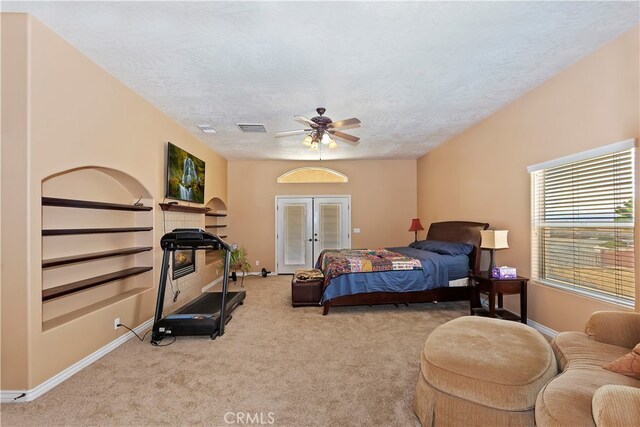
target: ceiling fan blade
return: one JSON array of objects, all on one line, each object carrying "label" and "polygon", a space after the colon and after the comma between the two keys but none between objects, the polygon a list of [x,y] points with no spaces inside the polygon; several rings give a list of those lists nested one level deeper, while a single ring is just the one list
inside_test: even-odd
[{"label": "ceiling fan blade", "polygon": [[329,128],[337,128],[354,125],[362,123],[359,119],[355,118],[351,118],[349,119],[342,120],[335,122],[334,122],[328,125]]},{"label": "ceiling fan blade", "polygon": [[297,115],[293,117],[299,121],[309,125],[315,128],[315,127],[319,126],[317,124],[310,119],[307,118],[303,116]]},{"label": "ceiling fan blade", "polygon": [[303,134],[312,131],[312,129],[303,129],[299,130],[296,130],[280,132],[275,133],[275,137],[281,137],[293,135]]},{"label": "ceiling fan blade", "polygon": [[349,144],[355,146],[359,144],[359,142],[360,138],[343,132],[332,130],[330,130],[329,133],[348,142]]}]

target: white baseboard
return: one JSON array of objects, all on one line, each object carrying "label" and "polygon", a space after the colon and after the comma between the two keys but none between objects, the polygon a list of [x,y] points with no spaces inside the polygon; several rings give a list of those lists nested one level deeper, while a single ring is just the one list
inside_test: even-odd
[{"label": "white baseboard", "polygon": [[[221,276],[216,279],[207,285],[205,285],[200,291],[205,292],[222,282],[223,278],[223,276]],[[245,277],[254,276],[261,276],[261,271],[259,272],[251,272],[247,273]],[[266,275],[270,276],[274,276],[278,274],[274,273],[275,272],[270,272]],[[238,278],[240,281],[242,277],[242,273],[241,272],[239,275],[238,273]]]},{"label": "white baseboard", "polygon": [[537,330],[544,335],[549,336],[547,337],[554,338],[558,333],[558,332],[541,324],[529,319],[527,319],[527,324]]},{"label": "white baseboard", "polygon": [[[108,344],[62,371],[34,388],[30,390],[4,390],[0,391],[0,400],[2,403],[13,402],[28,402],[37,398],[91,364],[104,356],[135,336],[132,332],[129,331]],[[153,325],[153,318],[134,328],[134,331],[139,334]]]},{"label": "white baseboard", "polygon": [[207,285],[204,286],[201,290],[202,292],[206,292],[208,290],[212,288],[219,283],[221,283],[223,279],[223,276],[221,276],[219,277]]}]

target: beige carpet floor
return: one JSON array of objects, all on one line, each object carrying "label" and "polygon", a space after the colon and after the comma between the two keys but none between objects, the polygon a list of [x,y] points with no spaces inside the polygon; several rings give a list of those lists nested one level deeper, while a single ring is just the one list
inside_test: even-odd
[{"label": "beige carpet floor", "polygon": [[1,405],[1,426],[34,425],[130,426],[147,425],[201,425],[226,426],[230,420],[238,425],[254,423],[290,426],[417,426],[418,422],[411,409],[411,402],[418,374],[419,354],[426,338],[435,327],[449,320],[467,314],[468,303],[413,304],[408,307],[383,306],[334,308],[327,316],[322,316],[320,307],[292,308],[290,304],[290,276],[249,277],[245,281],[247,296],[244,304],[235,311],[224,336],[212,341],[205,337],[179,337],[173,345],[166,347],[152,347],[147,336],[144,343],[132,339],[33,402]]}]

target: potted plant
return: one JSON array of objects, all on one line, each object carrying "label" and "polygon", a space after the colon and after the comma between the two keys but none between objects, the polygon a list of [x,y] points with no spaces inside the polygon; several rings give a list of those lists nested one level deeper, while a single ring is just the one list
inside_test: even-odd
[{"label": "potted plant", "polygon": [[231,278],[235,283],[237,280],[237,272],[241,270],[243,274],[242,279],[243,281],[245,274],[250,272],[251,268],[250,264],[247,258],[247,253],[245,247],[237,247],[239,248],[232,249],[230,255],[229,271],[231,271]]}]

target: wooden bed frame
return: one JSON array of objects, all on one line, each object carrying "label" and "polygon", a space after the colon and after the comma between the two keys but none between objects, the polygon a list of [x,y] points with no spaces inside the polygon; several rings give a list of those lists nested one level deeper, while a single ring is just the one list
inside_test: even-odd
[{"label": "wooden bed frame", "polygon": [[[327,315],[331,307],[342,306],[418,303],[444,301],[460,301],[469,299],[469,286],[453,287],[448,286],[424,291],[400,292],[376,292],[342,296],[324,303],[323,315]],[[487,229],[490,224],[484,223],[461,221],[446,221],[444,222],[432,223],[428,231],[426,239],[453,242],[461,242],[471,244],[475,247],[469,256],[472,272],[480,272],[480,255],[481,231]]]}]

